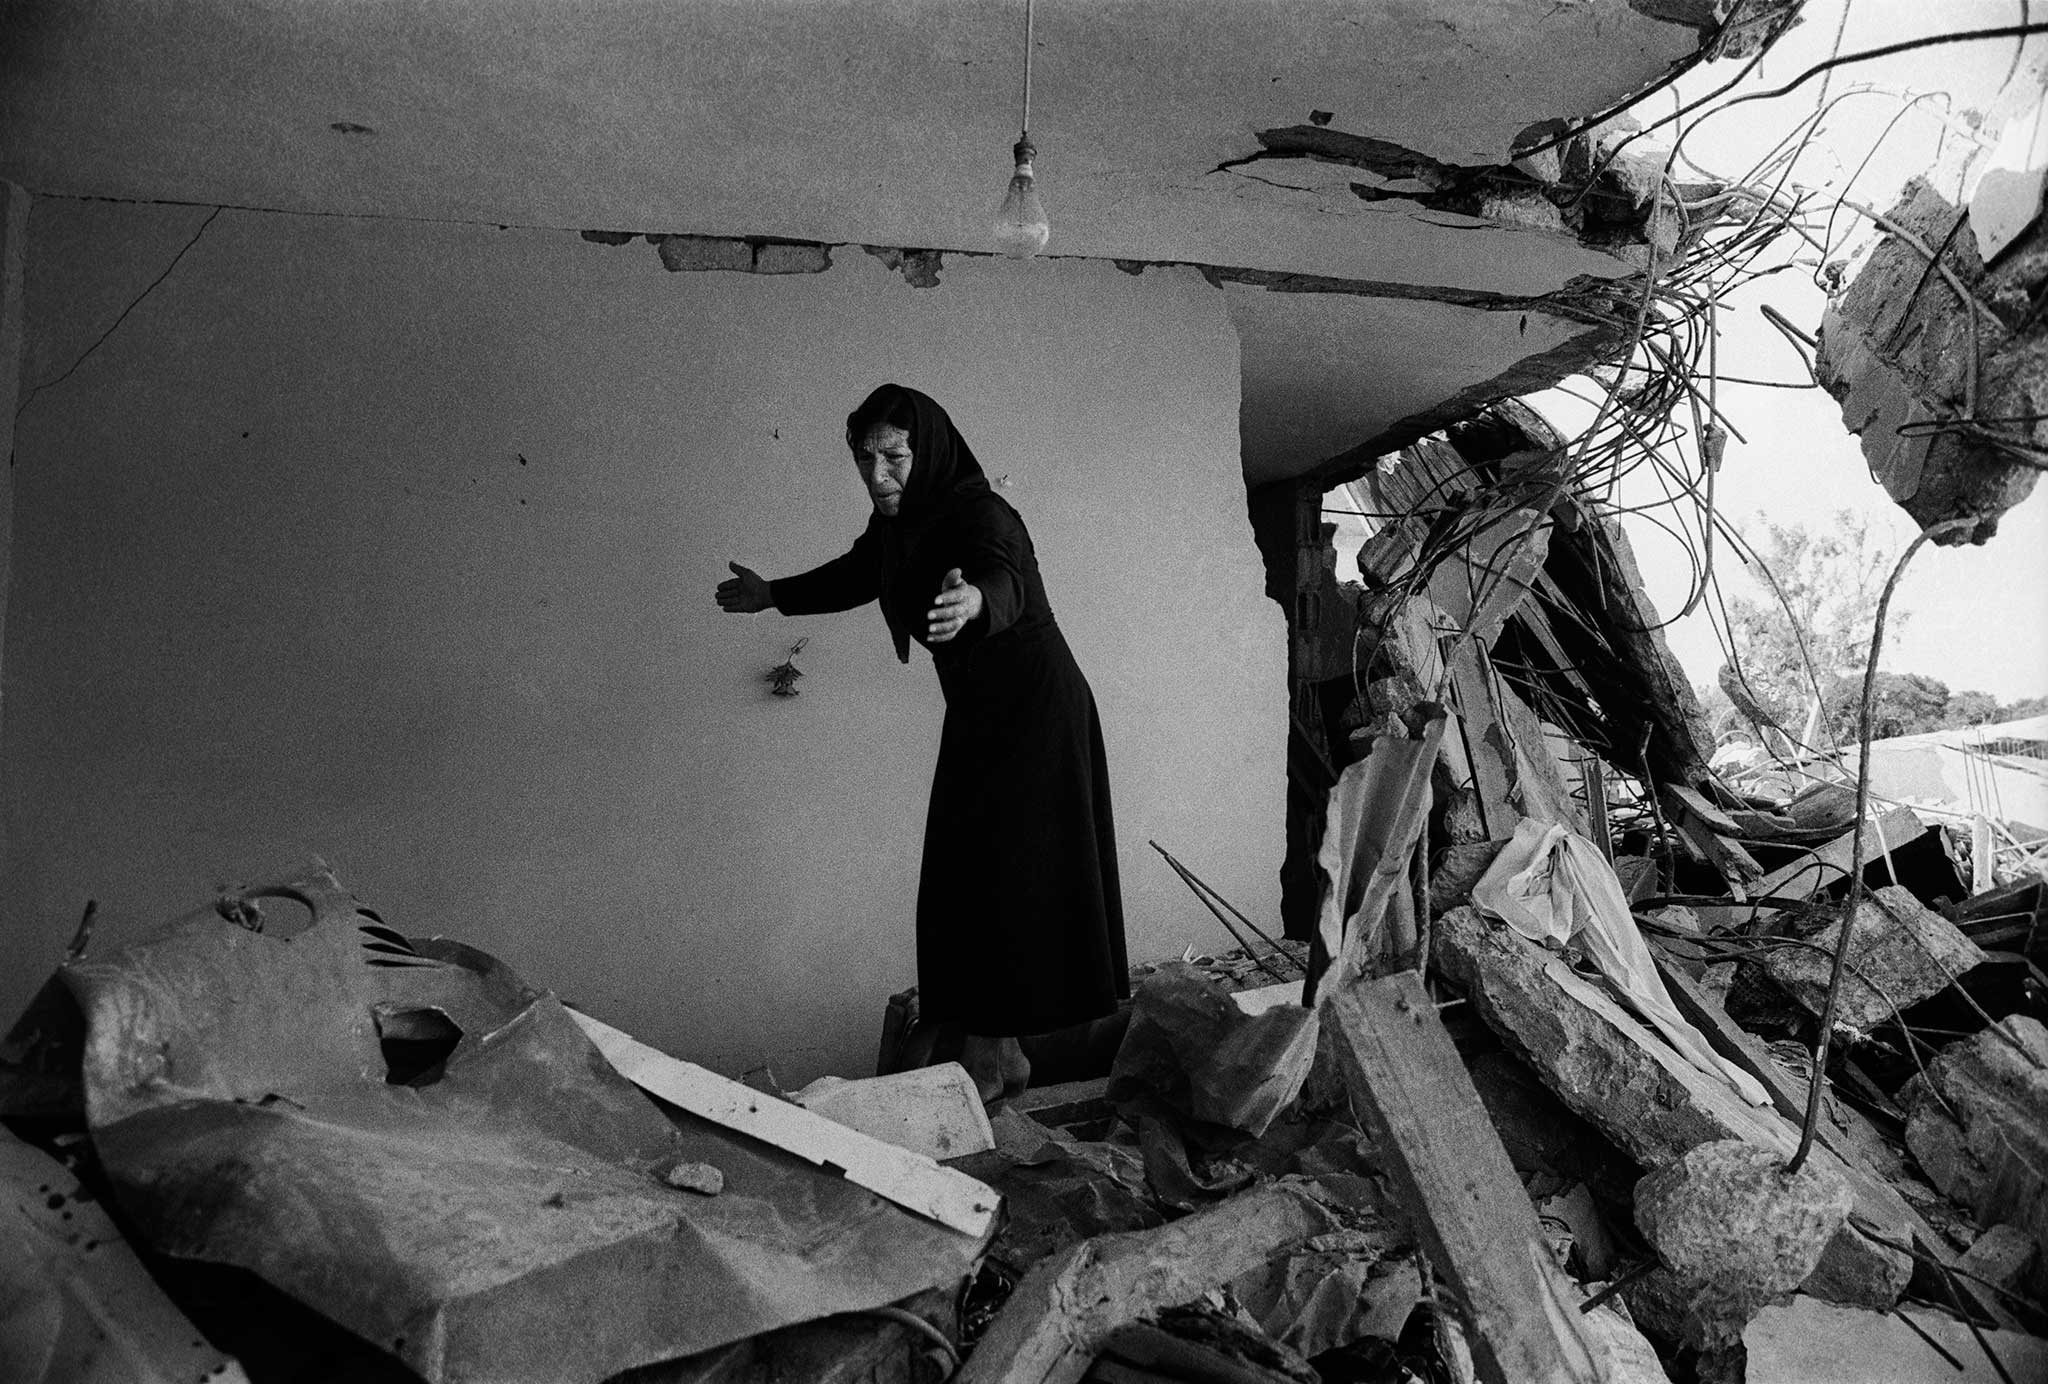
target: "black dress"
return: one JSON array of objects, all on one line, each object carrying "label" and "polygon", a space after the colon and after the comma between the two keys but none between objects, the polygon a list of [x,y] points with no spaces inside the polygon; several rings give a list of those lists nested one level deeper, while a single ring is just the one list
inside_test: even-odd
[{"label": "black dress", "polygon": [[1028,532],[1014,508],[988,489],[964,444],[942,450],[933,434],[952,427],[936,404],[917,394],[920,406],[911,490],[922,503],[895,520],[876,515],[849,552],[817,569],[772,583],[775,606],[789,616],[843,610],[879,599],[904,661],[910,637],[923,644],[927,612],[950,568],[981,591],[984,610],[951,641],[929,645],[947,708],[927,821],[916,914],[920,1018],[992,1037],[1040,1033],[1108,1015],[1128,992],[1127,962],[1104,742],[1092,693],[1051,613]]}]

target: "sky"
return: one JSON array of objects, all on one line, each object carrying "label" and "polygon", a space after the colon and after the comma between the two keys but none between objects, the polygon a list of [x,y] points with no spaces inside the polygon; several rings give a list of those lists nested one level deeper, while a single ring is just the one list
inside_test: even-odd
[{"label": "sky", "polygon": [[[1899,586],[1881,666],[1890,671],[1931,674],[1954,690],[1984,690],[2006,701],[2048,693],[2048,483],[2004,517],[1997,535],[1982,547],[1922,547]],[[1934,113],[1946,103],[1931,99],[1907,111],[1911,95],[1945,91],[1956,109],[1989,107],[2013,66],[2018,40],[2006,39],[1934,48],[1833,70],[1829,97],[1865,86],[1883,88],[1839,102],[1796,167],[1793,181],[1886,209],[1909,175],[1936,168],[1960,137]],[[1842,508],[1869,517],[1873,536],[1896,555],[1918,530],[1870,477],[1857,440],[1845,431],[1837,404],[1819,389],[1774,389],[1722,383],[1719,405],[1747,442],[1730,440],[1718,480],[1716,508],[1745,534],[1756,532],[1760,509],[1778,522],[1828,528]],[[1757,308],[1767,302],[1808,333],[1818,328],[1825,299],[1808,273],[1792,269],[1733,294],[1720,314],[1722,371],[1787,382],[1807,379],[1801,360]],[[1751,103],[1711,118],[1685,141],[1685,153],[1716,175],[1738,176],[1818,105],[1819,78],[1782,98]],[[1855,0],[1842,36],[1843,53],[1929,34],[2024,23],[2019,0],[1956,0],[1942,4]],[[1780,86],[1832,52],[1844,6],[1812,0],[1802,25],[1780,40],[1737,93]],[[1640,523],[1630,530],[1653,600],[1668,619],[1683,605],[1691,582],[1691,561],[1672,539]],[[1724,658],[1703,609],[1667,629],[1671,645],[1696,684],[1711,684]],[[1724,552],[1716,562],[1724,593],[1768,600],[1768,592]],[[1552,391],[1530,400],[1568,432],[1591,412]],[[1680,100],[1699,96],[1731,78],[1740,64],[1724,63],[1700,70],[1680,86]],[[1845,258],[1865,232],[1859,217],[1843,216],[1829,259]],[[1673,109],[1673,96],[1659,93],[1635,112],[1646,121]],[[2039,93],[2041,69],[2022,66],[2016,80]],[[2039,58],[2048,47],[2048,34],[2028,39],[2027,57]],[[1617,499],[1634,503],[1642,493],[1624,490]]]}]

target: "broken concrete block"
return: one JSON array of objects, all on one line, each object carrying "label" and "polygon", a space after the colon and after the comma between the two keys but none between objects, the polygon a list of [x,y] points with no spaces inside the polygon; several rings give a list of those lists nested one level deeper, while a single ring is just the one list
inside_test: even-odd
[{"label": "broken concrete block", "polygon": [[906,249],[897,247],[868,245],[861,248],[889,268],[901,272],[907,284],[917,288],[937,287],[943,264],[941,251],[931,249]]},{"label": "broken concrete block", "polygon": [[751,272],[754,266],[754,246],[747,241],[733,238],[684,235],[664,235],[655,242],[664,268],[671,272],[730,271]]},{"label": "broken concrete block", "polygon": [[1604,141],[1601,152],[1606,164],[1604,177],[1628,198],[1636,208],[1646,208],[1655,200],[1666,173],[1667,155],[1662,151],[1640,144],[1622,148],[1617,140]]},{"label": "broken concrete block", "polygon": [[2048,1305],[2048,1295],[2041,1291],[2044,1269],[2048,1269],[2048,1252],[2021,1228],[2010,1224],[1998,1224],[1983,1230],[1957,1260],[1958,1266],[2013,1293]]},{"label": "broken concrete block", "polygon": [[[1923,528],[1955,517],[1975,518],[1976,527],[1936,541],[1981,543],[1996,531],[1999,516],[2032,492],[2041,472],[2013,450],[2048,446],[2048,358],[2038,317],[2029,321],[2028,300],[2039,290],[2040,266],[2018,271],[2027,254],[2007,252],[2004,271],[2031,279],[2013,301],[1998,293],[2000,274],[1987,275],[1972,234],[1950,234],[1964,215],[1925,179],[1914,179],[1886,218],[1925,246],[1943,246],[1942,265],[1963,289],[1960,295],[1943,274],[1930,277],[1926,255],[1907,239],[1885,233],[1844,287],[1832,295],[1821,324],[1815,375],[1840,403],[1845,427],[1860,435],[1870,472]],[[1974,390],[1975,418],[2005,420],[1962,429],[1951,425]]]},{"label": "broken concrete block", "polygon": [[2048,1244],[2048,1029],[2030,1017],[2015,1014],[1968,1040],[1952,1044],[1904,1087],[1900,1099],[1907,1109],[1906,1144],[1936,1187],[1970,1208],[1982,1224],[2015,1223],[2037,1240]]},{"label": "broken concrete block", "polygon": [[1635,1221],[1662,1260],[1688,1285],[1687,1333],[1692,1345],[1706,1347],[1732,1344],[1761,1305],[1806,1283],[1828,1242],[1841,1230],[1853,1202],[1846,1180],[1812,1160],[1791,1174],[1781,1153],[1736,1139],[1699,1145],[1674,1164],[1647,1175],[1636,1187]]},{"label": "broken concrete block", "polygon": [[770,242],[759,245],[754,256],[753,271],[762,274],[818,273],[831,268],[830,248],[820,244]]},{"label": "broken concrete block", "polygon": [[1498,225],[1516,229],[1540,231],[1558,235],[1570,234],[1558,209],[1548,198],[1535,194],[1482,195],[1479,203],[1478,215]]},{"label": "broken concrete block", "polygon": [[[1983,1329],[1981,1346],[1968,1325],[1937,1312],[1915,1308],[1899,1309],[1909,1320],[1831,1305],[1801,1294],[1787,1304],[1763,1307],[1744,1332],[1748,1384],[1926,1384],[1937,1379],[1945,1384],[2001,1384],[2048,1379],[2048,1341],[2007,1330]],[[1996,1365],[1985,1355],[1985,1345],[1999,1357]]]},{"label": "broken concrete block", "polygon": [[[1444,976],[1464,988],[1483,1020],[1571,1107],[1646,1167],[1665,1167],[1699,1144],[1730,1138],[1748,1140],[1788,1158],[1797,1146],[1797,1129],[1772,1109],[1749,1106],[1729,1083],[1710,1077],[1680,1057],[1603,991],[1574,974],[1564,962],[1505,926],[1488,922],[1474,908],[1455,908],[1435,922],[1434,956]],[[1911,1258],[1845,1228],[1829,1240],[1809,1290],[1856,1306],[1889,1307],[1906,1284]],[[1854,1212],[1894,1244],[1910,1243],[1913,1229],[1896,1204],[1859,1191]],[[1841,1166],[1836,1154],[1820,1148],[1812,1156],[1833,1170]]]},{"label": "broken concrete block", "polygon": [[1964,1273],[1995,1287],[2021,1301],[2048,1304],[2048,1255],[2034,1238],[2018,1226],[2001,1223],[1985,1229],[1957,1260],[1955,1267]]},{"label": "broken concrete block", "polygon": [[[1894,1017],[1893,1005],[1903,1010],[1941,991],[1952,979],[1984,961],[1984,952],[1952,923],[1926,907],[1902,886],[1887,886],[1864,894],[1850,932],[1849,966],[1838,999],[1834,1022],[1864,1032]],[[1840,918],[1809,939],[1820,947],[1777,947],[1762,962],[1767,974],[1816,1016],[1823,1005],[1843,925]]]},{"label": "broken concrete block", "polygon": [[1438,852],[1431,864],[1429,875],[1429,903],[1431,915],[1437,916],[1449,909],[1469,902],[1472,889],[1491,866],[1503,843],[1499,841],[1479,841],[1451,845]]},{"label": "broken concrete block", "polygon": [[871,1137],[942,1160],[982,1152],[995,1146],[989,1120],[971,1076],[955,1061],[857,1081],[825,1076],[793,1094],[794,1103]]},{"label": "broken concrete block", "polygon": [[724,1175],[720,1169],[711,1164],[694,1161],[679,1161],[668,1168],[662,1179],[666,1185],[681,1190],[686,1190],[709,1196],[720,1194],[724,1187]]}]

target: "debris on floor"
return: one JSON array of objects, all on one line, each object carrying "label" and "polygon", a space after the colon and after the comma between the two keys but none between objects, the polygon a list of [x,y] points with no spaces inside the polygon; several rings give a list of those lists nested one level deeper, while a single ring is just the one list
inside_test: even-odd
[{"label": "debris on floor", "polygon": [[84,1381],[201,1380],[248,1384],[240,1365],[206,1342],[148,1273],[98,1199],[57,1159],[0,1129],[0,1213],[9,1228],[0,1235],[0,1378],[16,1384],[80,1384]]},{"label": "debris on floor", "polygon": [[[161,1255],[238,1266],[318,1311],[426,1380],[597,1380],[835,1314],[870,1312],[967,1277],[993,1231],[996,1193],[956,1171],[706,1072],[688,1092],[661,1085],[666,1111],[628,1081],[649,1081],[647,1053],[462,943],[403,935],[358,906],[327,872],[313,870],[202,912],[139,944],[73,960],[61,973],[85,1019],[82,1077],[90,1145],[130,1235]],[[312,924],[291,935],[263,930],[259,906],[289,898],[312,910]],[[750,1124],[746,1105],[785,1112],[788,1129]]]},{"label": "debris on floor", "polygon": [[1908,1307],[1888,1316],[1847,1310],[1796,1294],[1787,1304],[1764,1307],[1744,1333],[1749,1384],[1929,1384],[2011,1384],[2048,1378],[2048,1341],[2009,1330],[1971,1326],[1942,1313]]},{"label": "debris on floor", "polygon": [[[1356,667],[1293,731],[1322,799],[1312,820],[1290,821],[1291,878],[1320,881],[1312,908],[1286,893],[1277,938],[1158,848],[1201,905],[1185,952],[1133,967],[1131,1001],[1102,1021],[1020,1040],[1040,1085],[986,1107],[909,990],[889,999],[875,1075],[783,1091],[765,1069],[736,1082],[570,1007],[464,943],[387,926],[321,869],[225,896],[142,943],[94,951],[89,917],[61,970],[0,1043],[1,1165],[29,1238],[0,1239],[0,1373],[120,1381],[181,1377],[672,1384],[1163,1384],[1484,1384],[2040,1378],[2048,1362],[2048,929],[2036,855],[1985,851],[1981,827],[1871,795],[1839,764],[1801,764],[1786,782],[1719,773],[1620,535],[1559,493],[1555,437],[1513,406],[1389,458],[1370,483],[1394,518],[1362,550]],[[311,911],[296,931],[267,916],[282,899]],[[116,1295],[141,1323],[117,1328],[100,1311]],[[62,1150],[83,1190],[36,1159]]]}]

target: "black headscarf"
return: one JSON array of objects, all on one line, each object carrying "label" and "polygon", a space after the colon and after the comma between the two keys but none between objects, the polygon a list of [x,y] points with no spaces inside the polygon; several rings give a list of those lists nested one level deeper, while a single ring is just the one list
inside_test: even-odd
[{"label": "black headscarf", "polygon": [[911,420],[907,429],[913,460],[896,517],[877,514],[872,522],[881,537],[882,565],[881,605],[900,659],[908,660],[911,615],[922,616],[922,607],[914,612],[899,611],[892,595],[909,557],[926,534],[949,513],[992,492],[979,463],[942,406],[919,390],[888,382],[874,390],[848,418],[848,446],[857,445],[870,427],[902,418],[907,404]]}]

